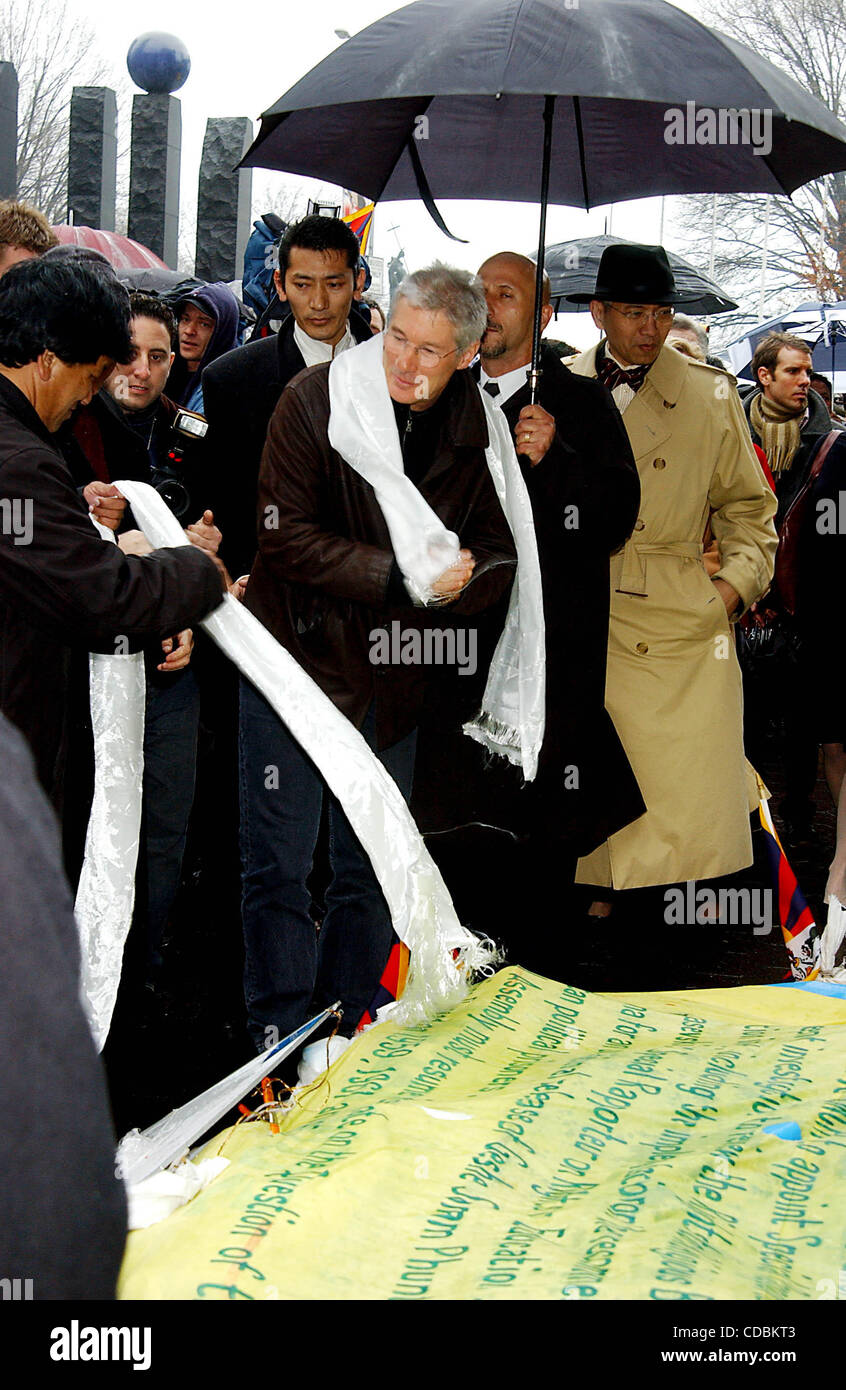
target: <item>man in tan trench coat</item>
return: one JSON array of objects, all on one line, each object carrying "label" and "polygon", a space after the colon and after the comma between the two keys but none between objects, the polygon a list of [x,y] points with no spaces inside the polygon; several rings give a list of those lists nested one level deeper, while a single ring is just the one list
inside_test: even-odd
[{"label": "man in tan trench coat", "polygon": [[[731,623],[770,586],[777,542],[773,521],[776,503],[753,451],[732,377],[664,346],[678,297],[664,248],[620,244],[605,249],[593,295],[569,296],[575,302],[587,301],[604,341],[568,364],[575,373],[604,379],[621,410],[638,469],[643,500],[630,542],[611,560],[611,597],[606,702],[646,801],[647,812],[579,862],[577,881],[626,889],[721,876],[749,867],[753,859],[749,814],[757,803],[752,772],[743,754],[741,680]],[[710,579],[702,562],[702,541],[709,517],[722,565]]]}]

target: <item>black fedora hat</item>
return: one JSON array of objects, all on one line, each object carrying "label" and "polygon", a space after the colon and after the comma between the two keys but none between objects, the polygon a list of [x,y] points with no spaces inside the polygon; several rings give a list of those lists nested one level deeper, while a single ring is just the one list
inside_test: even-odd
[{"label": "black fedora hat", "polygon": [[691,297],[677,291],[669,261],[663,247],[630,243],[620,243],[608,246],[603,252],[597,273],[596,285],[593,292],[574,293],[563,297],[570,303],[588,304],[592,300],[619,301],[624,303],[670,305],[687,303]]}]

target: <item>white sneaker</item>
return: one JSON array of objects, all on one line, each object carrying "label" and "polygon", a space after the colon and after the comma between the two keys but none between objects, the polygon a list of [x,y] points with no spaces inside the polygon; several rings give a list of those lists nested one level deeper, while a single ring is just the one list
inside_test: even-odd
[{"label": "white sneaker", "polygon": [[298,1067],[299,1082],[304,1085],[310,1084],[327,1070],[327,1051],[328,1053],[328,1066],[332,1065],[350,1045],[352,1039],[336,1035],[328,1040],[324,1038],[306,1045],[304,1049]]}]

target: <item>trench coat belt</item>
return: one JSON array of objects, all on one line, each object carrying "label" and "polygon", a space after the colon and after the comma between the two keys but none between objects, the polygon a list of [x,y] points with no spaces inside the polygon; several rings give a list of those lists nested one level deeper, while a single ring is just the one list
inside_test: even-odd
[{"label": "trench coat belt", "polygon": [[692,541],[641,543],[630,540],[624,548],[622,558],[622,569],[616,592],[643,596],[647,596],[646,579],[646,556],[651,555],[670,555],[685,558],[700,558],[702,554],[702,546],[700,542]]}]

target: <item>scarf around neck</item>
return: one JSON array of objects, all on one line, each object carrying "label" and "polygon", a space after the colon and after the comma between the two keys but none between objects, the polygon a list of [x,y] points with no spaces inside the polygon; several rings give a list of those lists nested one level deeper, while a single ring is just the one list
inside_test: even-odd
[{"label": "scarf around neck", "polygon": [[[435,600],[432,587],[436,579],[458,560],[459,538],[446,527],[405,472],[396,421],[382,361],[383,344],[380,334],[335,358],[329,369],[330,413],[328,435],[332,448],[372,486],[389,532],[394,553],[408,591],[417,605],[427,606]],[[489,672],[482,708],[475,720],[464,726],[465,733],[522,768],[526,780],[534,779],[545,724],[545,637],[540,572],[531,507],[507,422],[498,407],[480,391],[489,437],[486,458],[499,501],[514,537],[519,562],[506,620]]]},{"label": "scarf around neck", "polygon": [[759,437],[773,475],[777,477],[789,469],[801,442],[801,426],[805,411],[791,411],[771,400],[762,392],[752,397],[749,414],[751,423]]}]

